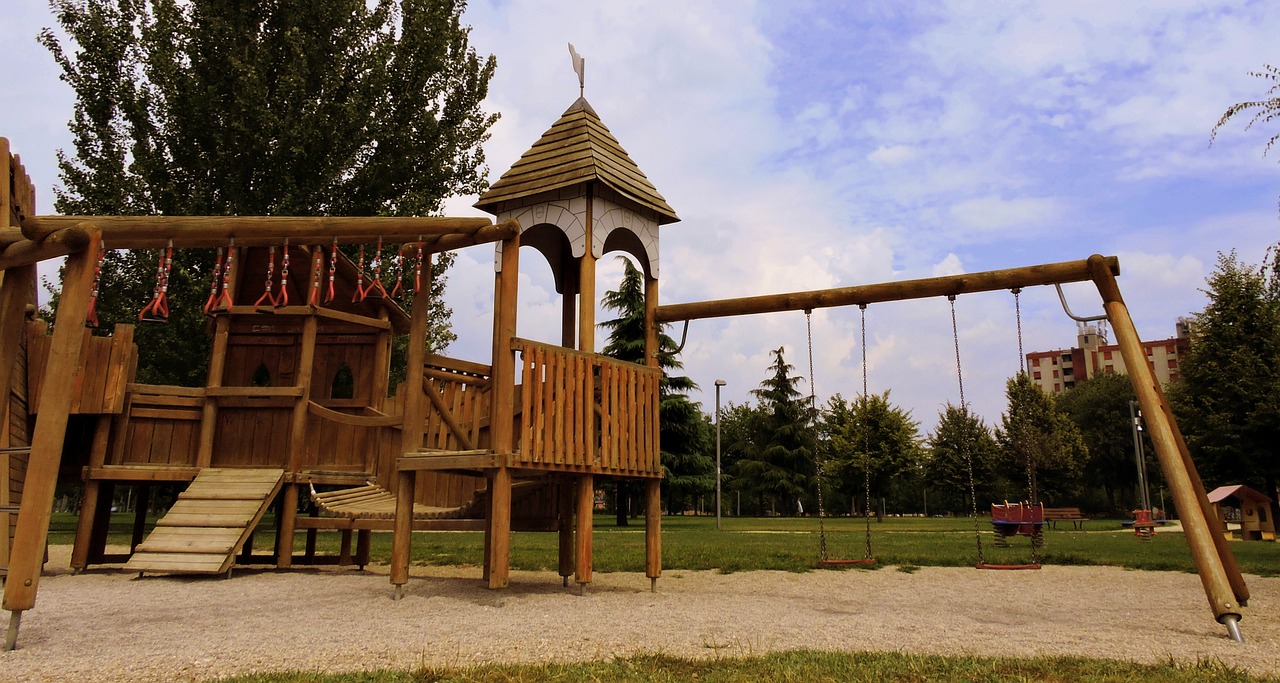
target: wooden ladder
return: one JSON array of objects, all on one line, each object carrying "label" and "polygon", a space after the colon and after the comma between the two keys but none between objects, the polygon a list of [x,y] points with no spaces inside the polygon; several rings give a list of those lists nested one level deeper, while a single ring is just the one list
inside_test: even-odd
[{"label": "wooden ladder", "polygon": [[140,572],[211,574],[229,573],[237,554],[281,488],[285,474],[283,469],[247,469],[205,468],[200,472],[134,553],[125,566],[126,570]]}]

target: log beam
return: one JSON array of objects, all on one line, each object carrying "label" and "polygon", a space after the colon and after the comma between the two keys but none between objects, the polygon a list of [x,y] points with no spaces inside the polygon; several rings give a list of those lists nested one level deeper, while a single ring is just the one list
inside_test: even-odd
[{"label": "log beam", "polygon": [[[926,298],[1054,284],[1093,280],[1088,260],[1082,260],[949,276],[781,294],[657,306],[653,318],[656,323],[722,317],[867,304]],[[1119,263],[1116,257],[1090,257],[1102,259],[1112,275],[1119,275]]]},{"label": "log beam", "polygon": [[172,239],[175,247],[182,248],[226,246],[233,237],[238,246],[277,246],[286,238],[294,244],[331,244],[335,236],[341,244],[370,242],[380,237],[389,242],[415,242],[421,238],[425,249],[436,252],[507,239],[519,231],[518,221],[507,221],[496,225],[486,218],[418,217],[159,216],[29,216],[21,222],[22,234],[32,241],[42,240],[57,231],[89,222],[100,229],[109,247],[116,249],[162,248]]},{"label": "log beam", "polygon": [[41,261],[61,257],[84,250],[90,241],[89,230],[82,225],[77,224],[50,233],[38,240],[25,240],[14,242],[6,246],[0,246],[0,271],[22,266],[35,264]]}]

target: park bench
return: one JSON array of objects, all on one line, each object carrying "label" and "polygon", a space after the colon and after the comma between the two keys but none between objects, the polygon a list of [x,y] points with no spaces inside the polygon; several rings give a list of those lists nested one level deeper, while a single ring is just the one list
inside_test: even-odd
[{"label": "park bench", "polygon": [[1082,530],[1083,523],[1088,519],[1081,514],[1080,508],[1076,507],[1058,507],[1054,508],[1046,507],[1044,510],[1044,520],[1050,523],[1051,527],[1056,529],[1057,522],[1062,521],[1066,521],[1071,522],[1073,529]]}]

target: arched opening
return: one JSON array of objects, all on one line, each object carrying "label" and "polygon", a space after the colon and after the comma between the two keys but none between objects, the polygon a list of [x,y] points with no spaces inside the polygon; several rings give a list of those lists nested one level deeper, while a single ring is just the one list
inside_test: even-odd
[{"label": "arched opening", "polygon": [[333,399],[349,399],[354,398],[354,376],[350,367],[344,362],[336,372],[331,383],[329,397]]},{"label": "arched opening", "polygon": [[250,380],[250,385],[256,387],[268,387],[272,386],[272,380],[270,372],[265,363],[260,363],[253,373]]}]

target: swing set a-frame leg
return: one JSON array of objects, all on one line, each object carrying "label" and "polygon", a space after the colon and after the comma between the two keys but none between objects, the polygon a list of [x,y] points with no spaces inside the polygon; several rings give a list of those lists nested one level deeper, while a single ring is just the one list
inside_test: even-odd
[{"label": "swing set a-frame leg", "polygon": [[1135,327],[1121,296],[1115,277],[1101,256],[1094,256],[1088,259],[1092,276],[1101,296],[1127,371],[1136,394],[1165,479],[1169,486],[1199,575],[1216,620],[1226,626],[1233,641],[1244,642],[1238,625],[1249,596],[1236,562],[1222,535],[1221,528],[1208,522],[1207,497],[1194,466],[1185,452],[1185,446],[1159,385],[1148,363]]}]

